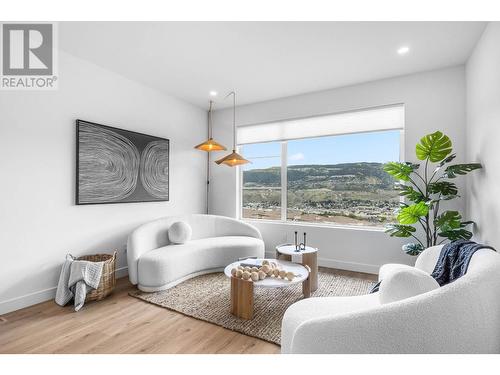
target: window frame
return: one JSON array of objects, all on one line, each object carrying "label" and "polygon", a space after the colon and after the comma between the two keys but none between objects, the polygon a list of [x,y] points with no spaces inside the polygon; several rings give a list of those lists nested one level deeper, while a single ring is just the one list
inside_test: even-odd
[{"label": "window frame", "polygon": [[[368,225],[364,226],[333,223],[315,223],[303,221],[291,221],[287,220],[287,210],[288,180],[287,176],[288,158],[288,140],[280,141],[281,145],[281,168],[280,172],[281,176],[281,214],[279,220],[248,218],[243,217],[243,168],[238,165],[237,170],[238,210],[237,208],[238,219],[258,223],[266,223],[307,226],[316,227],[327,227],[351,229],[374,231],[384,231],[383,227],[374,226]],[[405,158],[405,154],[404,150],[405,128],[403,124],[403,128],[399,130],[399,162],[404,162]],[[293,141],[306,139],[310,139],[341,136],[347,134],[336,134],[334,135],[328,135],[317,137],[306,137],[297,139],[293,139]],[[391,131],[389,130],[374,130],[365,132],[351,133],[349,134],[364,134],[369,133]],[[236,146],[239,153],[241,149],[245,144]],[[255,144],[272,143],[270,142],[249,143]],[[404,197],[400,197],[400,202],[404,201]]]}]

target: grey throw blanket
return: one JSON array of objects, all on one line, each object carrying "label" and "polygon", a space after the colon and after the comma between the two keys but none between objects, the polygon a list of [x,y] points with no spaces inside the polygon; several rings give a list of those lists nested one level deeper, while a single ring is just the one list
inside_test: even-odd
[{"label": "grey throw blanket", "polygon": [[73,297],[74,301],[75,311],[79,311],[83,306],[85,301],[86,295],[90,290],[98,288],[100,282],[103,266],[103,262],[99,262],[79,261],[69,254],[68,254],[65,262],[62,268],[59,281],[55,300],[58,305],[65,306]]},{"label": "grey throw blanket", "polygon": [[56,303],[61,306],[65,306],[73,297],[73,293],[69,290],[68,284],[71,268],[71,264],[76,258],[71,255],[67,253],[65,261],[62,267],[58,283],[55,300]]},{"label": "grey throw blanket", "polygon": [[445,285],[452,282],[466,274],[471,258],[477,250],[484,249],[490,249],[496,251],[493,247],[477,243],[473,241],[462,240],[458,240],[447,244],[443,247],[435,267],[431,275],[438,283],[441,286]]},{"label": "grey throw blanket", "polygon": [[[471,258],[477,250],[484,249],[489,249],[496,251],[493,247],[477,243],[473,241],[461,240],[457,240],[443,246],[436,264],[431,276],[442,286],[452,282],[466,274]],[[369,293],[373,293],[378,291],[382,281],[379,281],[372,289]]]}]

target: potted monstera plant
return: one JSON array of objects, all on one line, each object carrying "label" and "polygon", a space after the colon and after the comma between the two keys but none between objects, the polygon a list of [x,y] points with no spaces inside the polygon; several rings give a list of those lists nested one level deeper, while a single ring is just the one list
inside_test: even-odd
[{"label": "potted monstera plant", "polygon": [[[459,198],[457,185],[452,181],[457,177],[482,167],[480,163],[451,164],[457,155],[452,153],[452,143],[449,137],[438,130],[421,138],[416,147],[416,156],[423,164],[407,162],[389,162],[384,165],[384,170],[399,182],[398,187],[401,196],[405,197],[404,201],[400,202],[397,218],[398,223],[388,224],[385,231],[393,237],[411,237],[414,241],[404,245],[403,250],[410,255],[417,255],[428,247],[443,243],[449,240],[468,239],[472,238],[472,233],[467,229],[473,222],[463,220],[461,215],[458,211],[450,210],[441,211],[441,202]],[[418,232],[415,226],[423,228],[423,232]]]}]

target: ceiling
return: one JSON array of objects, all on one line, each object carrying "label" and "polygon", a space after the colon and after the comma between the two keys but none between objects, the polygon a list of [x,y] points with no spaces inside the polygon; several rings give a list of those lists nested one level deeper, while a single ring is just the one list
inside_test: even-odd
[{"label": "ceiling", "polygon": [[[61,22],[59,26],[59,43],[62,50],[201,107],[207,107],[210,89],[218,92],[217,107],[228,107],[232,101],[223,99],[227,92],[234,90],[238,93],[238,104],[245,104],[338,87],[422,71],[463,64],[470,55],[485,26],[485,22]],[[408,46],[411,50],[405,55],[398,55],[396,51],[400,46]]]}]

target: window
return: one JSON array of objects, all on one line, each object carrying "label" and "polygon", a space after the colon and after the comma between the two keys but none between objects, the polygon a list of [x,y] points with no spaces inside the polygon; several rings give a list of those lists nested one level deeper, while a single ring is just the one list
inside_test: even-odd
[{"label": "window", "polygon": [[394,211],[398,206],[399,198],[392,177],[382,170],[382,163],[393,160],[399,160],[399,143],[400,131],[377,132],[289,141],[288,145],[287,188],[287,220],[321,223],[333,223],[337,224],[378,226],[394,219]]},{"label": "window", "polygon": [[240,167],[243,169],[242,186],[242,217],[246,218],[276,220],[281,220],[281,142],[268,143],[245,145],[239,149],[251,163]]},{"label": "window", "polygon": [[[381,169],[384,162],[400,159],[400,146],[404,113],[402,106],[392,106],[393,113],[384,112],[385,120],[393,119],[392,125],[384,126],[384,121],[372,113],[368,114],[364,111],[349,113],[350,124],[360,123],[363,131],[347,134],[336,134],[336,128],[328,130],[326,117],[333,117],[338,115],[323,116],[320,120],[313,118],[316,123],[322,122],[320,132],[311,130],[311,119],[293,120],[294,126],[298,123],[307,130],[296,135],[307,133],[314,136],[297,139],[293,137],[293,128],[284,129],[289,122],[273,123],[275,134],[270,137],[270,127],[264,128],[265,124],[261,125],[252,125],[255,129],[245,129],[242,133],[238,128],[238,141],[241,145],[240,150],[252,163],[241,167],[242,173],[242,218],[274,220],[341,225],[378,227],[394,220],[394,213],[400,201],[393,179]],[[379,129],[372,130],[355,116],[359,112]],[[245,144],[245,140],[257,141],[260,137],[265,142]],[[269,138],[274,139],[280,138],[279,141],[268,142]],[[331,123],[341,120],[337,116]],[[326,130],[335,135],[325,135]]]}]

